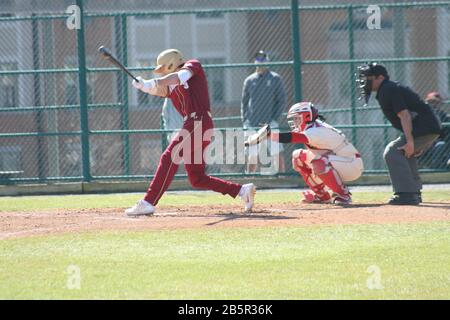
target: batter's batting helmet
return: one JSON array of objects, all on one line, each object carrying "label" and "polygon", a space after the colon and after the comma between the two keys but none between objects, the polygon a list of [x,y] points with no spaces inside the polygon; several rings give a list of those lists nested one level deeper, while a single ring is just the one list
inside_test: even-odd
[{"label": "batter's batting helmet", "polygon": [[319,116],[318,111],[311,102],[302,102],[295,104],[289,109],[287,117],[288,123],[292,130],[299,129],[302,131],[304,131],[308,125],[316,120]]},{"label": "batter's batting helmet", "polygon": [[157,58],[157,66],[153,73],[162,74],[168,74],[174,72],[178,67],[184,63],[184,59],[182,54],[180,50],[174,49],[167,49],[160,53]]}]

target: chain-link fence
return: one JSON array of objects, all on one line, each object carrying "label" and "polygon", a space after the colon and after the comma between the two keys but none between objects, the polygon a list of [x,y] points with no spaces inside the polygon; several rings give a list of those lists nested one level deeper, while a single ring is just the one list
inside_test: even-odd
[{"label": "chain-link fence", "polygon": [[[244,80],[255,71],[254,56],[258,50],[265,50],[272,59],[265,65],[282,77],[285,89],[286,102],[282,109],[284,116],[290,105],[301,100],[313,101],[329,123],[341,129],[360,151],[364,160],[366,173],[386,173],[382,156],[384,148],[398,133],[387,123],[374,98],[364,108],[358,99],[354,75],[357,65],[369,61],[384,62],[393,79],[410,86],[423,97],[430,91],[439,91],[444,98],[440,112],[448,132],[450,120],[443,118],[449,113],[450,59],[450,2],[383,3],[370,7],[357,1],[276,1],[166,0],[102,1],[98,0],[54,1],[9,0],[0,2],[0,183],[9,183],[37,181],[89,181],[93,179],[144,179],[153,174],[170,135],[174,129],[162,115],[164,100],[138,92],[124,73],[103,61],[96,50],[102,45],[106,46],[137,75],[149,78],[159,52],[172,47],[180,49],[186,57],[195,57],[201,61],[206,70],[215,126],[221,130],[242,130],[241,101]],[[439,157],[429,152],[421,160],[421,170],[447,170],[446,162],[450,156],[450,141],[442,140]],[[211,166],[209,172],[218,175],[245,176],[245,165],[232,164]],[[286,145],[283,154],[287,174],[294,174],[289,165],[291,152],[299,145]],[[287,129],[285,116],[277,120]]]}]

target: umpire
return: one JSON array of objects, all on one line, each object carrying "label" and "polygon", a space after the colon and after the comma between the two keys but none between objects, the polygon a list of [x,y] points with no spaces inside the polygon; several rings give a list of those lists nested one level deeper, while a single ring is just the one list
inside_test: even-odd
[{"label": "umpire", "polygon": [[418,170],[417,157],[431,147],[440,134],[442,129],[441,123],[430,106],[423,101],[420,96],[409,88],[389,80],[388,72],[384,66],[376,63],[371,63],[358,67],[361,93],[367,103],[372,92],[376,92],[376,97],[383,113],[393,127],[402,132],[401,136],[387,145],[383,156],[389,171],[394,193],[388,203],[392,205],[417,205],[422,202],[421,193],[422,185]]}]

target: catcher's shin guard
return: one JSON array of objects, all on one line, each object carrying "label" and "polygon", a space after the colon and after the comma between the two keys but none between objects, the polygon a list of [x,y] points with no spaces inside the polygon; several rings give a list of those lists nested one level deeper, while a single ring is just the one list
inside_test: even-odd
[{"label": "catcher's shin guard", "polygon": [[304,150],[296,150],[293,154],[293,167],[295,171],[299,172],[306,184],[311,190],[303,192],[304,199],[303,202],[312,203],[329,202],[331,198],[330,194],[324,190],[325,186],[322,180],[318,177],[314,175],[312,170],[309,168],[305,162],[306,155]]},{"label": "catcher's shin guard", "polygon": [[332,190],[334,194],[345,198],[349,198],[350,194],[348,189],[343,183],[338,173],[332,166],[329,161],[325,156],[320,158],[312,161],[312,165],[314,174],[318,176],[327,187]]}]

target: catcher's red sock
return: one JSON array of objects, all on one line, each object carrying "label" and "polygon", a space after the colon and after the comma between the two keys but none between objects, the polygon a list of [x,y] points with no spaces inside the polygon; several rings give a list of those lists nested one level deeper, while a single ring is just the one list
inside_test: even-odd
[{"label": "catcher's red sock", "polygon": [[310,203],[314,203],[329,202],[331,198],[330,194],[327,192],[323,190],[322,190],[318,193],[316,193],[311,190],[308,190],[303,192],[303,196],[304,196],[303,202]]}]

